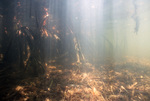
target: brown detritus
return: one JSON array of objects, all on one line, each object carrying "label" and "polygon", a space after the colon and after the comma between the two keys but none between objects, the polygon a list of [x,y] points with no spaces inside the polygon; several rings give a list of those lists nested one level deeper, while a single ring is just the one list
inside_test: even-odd
[{"label": "brown detritus", "polygon": [[[46,72],[44,76],[29,78],[22,80],[16,87],[15,85],[14,91],[7,91],[10,93],[8,93],[6,98],[8,99],[12,99],[17,100],[23,99],[24,101],[29,100],[35,100],[56,101],[135,101],[133,100],[140,101],[149,101],[150,99],[150,75],[143,73],[150,69],[145,67],[144,72],[138,71],[134,71],[140,68],[142,68],[137,65],[132,64],[129,60],[129,62],[119,63],[114,64],[115,69],[113,70],[111,69],[105,69],[105,66],[108,68],[108,65],[104,65],[99,66],[99,68],[95,68],[92,64],[88,63],[84,64],[79,64],[75,63],[70,65],[51,65],[47,63],[45,63],[46,68]],[[130,66],[133,68],[119,68],[123,66]],[[90,71],[84,70],[82,69],[90,69]]]}]

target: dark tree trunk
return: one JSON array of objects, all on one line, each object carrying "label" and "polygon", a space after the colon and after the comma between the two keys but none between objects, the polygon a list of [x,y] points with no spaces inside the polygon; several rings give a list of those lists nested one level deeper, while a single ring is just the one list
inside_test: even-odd
[{"label": "dark tree trunk", "polygon": [[4,55],[4,60],[7,64],[15,62],[17,60],[18,56],[17,53],[18,55],[18,50],[16,46],[17,46],[17,41],[15,39],[15,34],[16,36],[14,29],[14,22],[13,18],[14,19],[15,12],[14,8],[15,10],[15,0],[5,0],[2,2],[3,10],[3,18],[2,33],[2,47],[3,51],[2,51]]}]

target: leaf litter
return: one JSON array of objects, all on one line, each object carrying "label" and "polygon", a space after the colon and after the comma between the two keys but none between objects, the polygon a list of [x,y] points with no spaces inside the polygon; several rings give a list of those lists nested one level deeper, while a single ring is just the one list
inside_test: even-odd
[{"label": "leaf litter", "polygon": [[[150,77],[149,73],[150,69],[149,61],[144,62],[145,60],[138,61],[137,62],[135,58],[131,58],[127,57],[126,61],[117,63],[114,63],[110,65],[108,64],[101,64],[96,67],[89,63],[79,64],[75,63],[63,66],[64,65],[51,65],[47,63],[47,66],[45,75],[39,77],[29,78],[26,79],[21,81],[14,89],[17,93],[12,95],[11,98],[16,101],[31,101],[35,100],[40,101],[150,101]],[[8,96],[10,96],[9,93]],[[17,95],[20,94],[19,96]]]}]

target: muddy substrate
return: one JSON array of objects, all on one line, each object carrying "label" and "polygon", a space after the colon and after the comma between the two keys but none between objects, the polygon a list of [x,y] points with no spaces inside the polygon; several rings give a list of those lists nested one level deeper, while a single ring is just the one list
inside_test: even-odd
[{"label": "muddy substrate", "polygon": [[46,74],[42,76],[39,77],[29,78],[22,80],[15,86],[13,88],[9,88],[9,90],[2,99],[7,101],[11,100],[18,101],[150,101],[150,65],[142,62],[136,62],[132,60],[130,61],[129,59],[129,61],[111,64],[101,64],[96,66],[96,67],[89,63],[80,64],[74,63],[65,66],[59,65],[48,65],[46,70]]}]

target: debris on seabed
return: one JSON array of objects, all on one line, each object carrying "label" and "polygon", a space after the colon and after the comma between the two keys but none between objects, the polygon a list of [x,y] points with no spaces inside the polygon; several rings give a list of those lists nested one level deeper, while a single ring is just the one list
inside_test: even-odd
[{"label": "debris on seabed", "polygon": [[[82,64],[71,64],[66,66],[58,65],[53,66],[48,64],[46,64],[47,68],[46,73],[43,77],[39,77],[27,79],[22,81],[20,85],[16,86],[15,90],[22,96],[20,96],[14,95],[14,100],[22,99],[27,100],[35,100],[56,101],[150,101],[150,66],[142,60],[141,61],[137,61],[133,58],[128,59],[129,58],[128,56],[127,60],[126,62],[114,63],[113,68],[109,67],[108,69],[109,65],[100,65],[99,67],[95,67],[91,64],[90,63]],[[88,68],[89,70],[90,71],[83,70],[84,67],[84,69]]]}]

